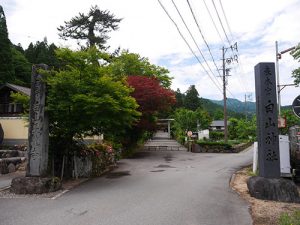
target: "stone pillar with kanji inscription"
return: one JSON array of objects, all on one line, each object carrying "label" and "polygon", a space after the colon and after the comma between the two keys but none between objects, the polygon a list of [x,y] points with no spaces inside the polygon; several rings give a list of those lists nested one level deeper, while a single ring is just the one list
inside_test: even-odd
[{"label": "stone pillar with kanji inscription", "polygon": [[28,159],[26,175],[25,177],[17,177],[12,179],[10,191],[17,194],[39,194],[57,191],[57,190],[61,189],[62,185],[60,178],[51,177],[47,177],[48,156],[49,134],[49,125],[47,111],[45,110],[46,100],[46,84],[43,79],[43,76],[40,72],[40,70],[46,70],[49,68],[44,64],[40,64],[38,65],[34,65],[32,69],[31,88],[30,104],[29,125],[28,150]]},{"label": "stone pillar with kanji inscription", "polygon": [[32,69],[31,91],[30,102],[29,127],[29,131],[28,144],[29,142],[28,151],[28,161],[26,175],[31,177],[38,176],[47,176],[48,154],[49,136],[48,121],[48,117],[45,111],[46,95],[46,85],[43,80],[43,76],[39,72],[40,69],[47,70],[47,65],[43,64],[38,65],[34,65]]},{"label": "stone pillar with kanji inscription", "polygon": [[280,167],[279,148],[278,125],[276,88],[275,69],[275,63],[260,63],[255,66],[255,78],[256,100],[256,106],[258,147],[259,176],[267,178],[280,178]]},{"label": "stone pillar with kanji inscription", "polygon": [[300,203],[300,199],[297,186],[290,180],[280,178],[280,163],[279,144],[277,112],[277,107],[275,70],[275,63],[259,63],[254,67],[255,73],[256,106],[257,126],[258,152],[259,176],[251,176],[247,181],[247,186],[251,196],[260,199],[287,202],[293,202]]}]

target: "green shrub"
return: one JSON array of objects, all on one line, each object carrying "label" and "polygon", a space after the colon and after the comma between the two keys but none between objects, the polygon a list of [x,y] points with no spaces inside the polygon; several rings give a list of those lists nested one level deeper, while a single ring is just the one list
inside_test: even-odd
[{"label": "green shrub", "polygon": [[210,139],[215,140],[220,140],[224,139],[224,133],[219,131],[211,131],[209,135]]},{"label": "green shrub", "polygon": [[296,211],[295,211],[291,214],[290,215],[287,213],[282,213],[279,219],[279,225],[300,225],[300,211],[298,210]]},{"label": "green shrub", "polygon": [[107,143],[96,143],[89,145],[80,151],[80,156],[85,157],[91,157],[92,163],[92,175],[95,176],[99,176],[110,166],[115,164],[117,158],[119,157],[117,152],[113,149],[112,145]]},{"label": "green shrub", "polygon": [[220,149],[231,150],[233,148],[231,144],[222,142],[213,142],[201,141],[197,141],[196,143],[201,146],[205,148],[211,148]]}]

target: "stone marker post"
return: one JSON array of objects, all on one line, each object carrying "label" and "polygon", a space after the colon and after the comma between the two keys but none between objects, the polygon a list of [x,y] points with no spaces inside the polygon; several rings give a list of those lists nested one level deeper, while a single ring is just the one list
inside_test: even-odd
[{"label": "stone marker post", "polygon": [[255,78],[256,100],[257,129],[258,145],[258,154],[259,172],[259,176],[267,178],[280,178],[280,168],[279,147],[277,106],[276,95],[275,65],[274,63],[260,63],[255,66]]},{"label": "stone marker post", "polygon": [[295,202],[300,203],[299,193],[297,187],[293,182],[293,181],[280,178],[280,165],[279,144],[277,110],[276,91],[275,68],[274,63],[260,63],[255,66],[256,109],[257,123],[258,152],[258,156],[259,176],[253,176],[248,179],[247,184],[250,195],[253,197],[261,199],[288,202]]},{"label": "stone marker post", "polygon": [[11,186],[11,192],[18,194],[39,194],[56,191],[61,188],[62,184],[59,178],[47,177],[48,153],[49,138],[48,117],[45,110],[46,96],[46,85],[42,78],[44,77],[39,73],[39,69],[47,70],[47,65],[43,64],[38,65],[34,65],[32,69],[31,91],[30,102],[29,127],[29,135],[28,140],[29,144],[28,149],[28,159],[26,177],[17,177],[12,179]]},{"label": "stone marker post", "polygon": [[48,160],[49,131],[48,126],[48,117],[45,112],[46,90],[46,85],[44,81],[43,83],[42,76],[38,70],[40,69],[47,70],[47,65],[43,64],[33,65],[32,72],[30,104],[29,125],[29,135],[28,140],[29,144],[28,149],[28,162],[27,167],[26,176],[30,177],[39,176],[46,176]]}]

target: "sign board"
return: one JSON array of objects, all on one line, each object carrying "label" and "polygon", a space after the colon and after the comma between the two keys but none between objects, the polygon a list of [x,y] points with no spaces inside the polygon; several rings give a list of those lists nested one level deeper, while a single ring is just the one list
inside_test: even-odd
[{"label": "sign board", "polygon": [[187,136],[191,137],[193,134],[193,132],[192,131],[188,131],[187,134]]},{"label": "sign board", "polygon": [[286,118],[284,117],[280,117],[279,115],[278,120],[278,128],[286,128]]},{"label": "sign board", "polygon": [[293,102],[292,106],[294,114],[298,117],[300,118],[300,95],[298,96],[297,96]]}]

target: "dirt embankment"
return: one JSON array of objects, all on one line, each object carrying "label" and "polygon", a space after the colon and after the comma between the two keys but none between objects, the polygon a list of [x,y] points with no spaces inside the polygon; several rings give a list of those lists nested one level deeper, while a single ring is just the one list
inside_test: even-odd
[{"label": "dirt embankment", "polygon": [[253,221],[253,225],[274,225],[278,224],[278,220],[281,214],[281,213],[285,212],[290,213],[296,210],[300,210],[300,204],[288,203],[279,202],[263,200],[256,199],[250,196],[247,186],[246,182],[249,177],[249,168],[244,168],[236,173],[231,182],[231,187],[244,199],[250,204],[251,208],[251,213]]}]

